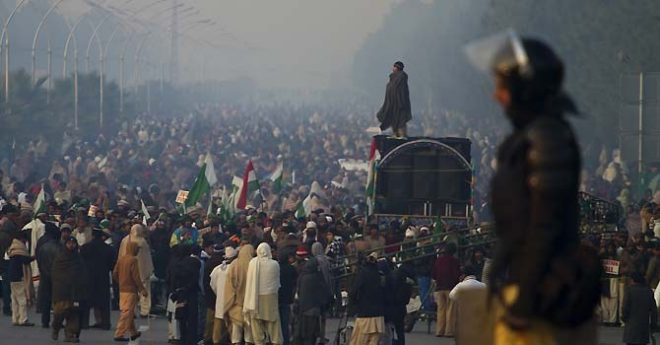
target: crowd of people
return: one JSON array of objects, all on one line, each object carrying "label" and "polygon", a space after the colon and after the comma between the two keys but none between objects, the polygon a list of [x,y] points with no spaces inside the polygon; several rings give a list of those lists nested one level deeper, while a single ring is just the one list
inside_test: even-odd
[{"label": "crowd of people", "polygon": [[[436,309],[436,336],[454,336],[455,320],[451,291],[457,286],[486,281],[490,248],[476,247],[457,255],[454,245],[445,245],[436,257],[434,245],[426,255],[398,266],[377,258],[412,246],[422,248],[432,237],[432,228],[402,222],[381,228],[366,217],[364,190],[367,172],[360,169],[341,169],[340,159],[366,160],[371,136],[366,130],[373,125],[372,110],[352,103],[343,108],[321,108],[285,106],[201,106],[190,115],[172,118],[143,117],[113,133],[65,134],[62,141],[39,138],[6,154],[0,164],[0,205],[0,251],[7,254],[1,264],[3,311],[16,326],[32,326],[27,309],[33,304],[41,315],[41,327],[52,327],[54,340],[65,323],[65,341],[77,342],[82,328],[112,329],[110,309],[120,310],[113,338],[121,341],[139,338],[134,319],[156,313],[166,314],[170,323],[168,339],[185,344],[209,343],[308,344],[326,341],[325,318],[341,304],[343,290],[347,291],[351,314],[357,316],[354,332],[356,344],[369,344],[390,333],[396,344],[404,344],[403,318],[415,284],[424,310]],[[659,202],[649,192],[642,202],[633,202],[631,177],[617,150],[610,159],[604,148],[597,161],[586,164],[582,189],[626,206],[626,227],[632,236],[592,239],[593,244],[602,248],[603,259],[621,262],[618,273],[610,272],[601,312],[603,322],[625,322],[623,287],[632,272],[642,272],[653,289],[660,277],[655,253],[660,253],[648,235]],[[495,123],[496,117],[475,123],[457,114],[423,112],[408,130],[412,135],[468,137],[472,141],[474,216],[477,221],[489,221],[488,182],[495,168],[495,147],[507,129]],[[227,217],[222,213],[221,186],[230,187],[236,176],[242,176],[247,159],[253,162],[260,181],[260,194],[247,208]],[[208,152],[213,157],[218,183],[210,197],[182,213],[175,200],[179,190],[189,190]],[[285,189],[276,192],[274,184],[266,178],[281,162],[284,166]],[[315,204],[303,215],[297,214],[301,200],[314,193]],[[386,247],[408,239],[406,245]]]},{"label": "crowd of people", "polygon": [[[265,344],[313,344],[326,341],[325,319],[342,298],[341,290],[347,290],[352,310],[358,320],[355,331],[357,344],[367,344],[386,334],[386,323],[394,325],[400,345],[404,343],[403,320],[412,292],[412,282],[435,278],[442,290],[451,286],[438,282],[457,280],[461,272],[453,269],[454,279],[443,272],[445,264],[430,256],[414,260],[397,267],[385,260],[378,260],[385,251],[392,252],[385,244],[400,241],[393,230],[384,236],[372,225],[368,234],[360,232],[362,219],[351,216],[334,219],[332,215],[313,213],[305,219],[296,219],[291,211],[272,218],[253,209],[235,216],[236,226],[223,226],[216,218],[197,213],[174,217],[164,213],[149,219],[127,208],[97,212],[90,216],[84,207],[66,211],[51,202],[47,211],[39,212],[33,220],[31,212],[10,203],[3,205],[0,232],[0,244],[7,254],[2,273],[3,285],[3,312],[12,318],[14,326],[35,326],[28,318],[30,306],[35,305],[43,328],[52,327],[52,338],[56,341],[63,326],[65,342],[78,342],[82,329],[111,330],[110,309],[120,310],[114,333],[116,341],[136,340],[141,335],[135,325],[136,309],[144,319],[154,313],[166,314],[170,322],[168,340],[185,344],[196,344],[200,341],[210,344],[238,343]],[[426,238],[431,239],[430,228],[409,226],[405,239],[423,245]],[[338,279],[352,270],[346,265],[358,267],[355,276],[346,280]],[[484,258],[475,253],[474,267],[484,267]],[[40,229],[44,231],[33,247],[31,239]],[[33,280],[38,277],[37,291]],[[403,249],[397,245],[393,253]]]}]

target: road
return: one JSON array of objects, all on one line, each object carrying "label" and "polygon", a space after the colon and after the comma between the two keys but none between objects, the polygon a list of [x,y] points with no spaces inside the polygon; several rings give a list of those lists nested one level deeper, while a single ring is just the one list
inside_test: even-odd
[{"label": "road", "polygon": [[[38,345],[51,345],[57,343],[50,339],[51,330],[38,327],[31,328],[15,327],[11,325],[11,318],[4,316],[0,316],[0,344],[5,345],[21,344]],[[149,330],[144,332],[142,338],[134,342],[135,345],[142,344],[146,345],[167,344],[167,323],[165,319],[157,318],[148,320],[141,319],[137,321],[137,326],[149,326]],[[408,344],[419,345],[447,345],[454,344],[453,339],[445,338],[436,338],[433,334],[433,328],[431,334],[427,334],[427,324],[418,324],[416,328],[412,333],[408,334],[406,339]],[[81,344],[96,344],[101,345],[118,344],[112,340],[113,336],[112,331],[84,330],[81,336]],[[599,345],[610,345],[621,344],[622,328],[610,328],[600,327]],[[337,325],[337,320],[329,320],[327,326],[328,338],[333,340]],[[38,323],[39,319],[37,315],[32,314],[30,320]],[[113,312],[112,319],[114,323],[117,319],[119,313]],[[63,331],[61,331],[59,344],[63,342]]]}]

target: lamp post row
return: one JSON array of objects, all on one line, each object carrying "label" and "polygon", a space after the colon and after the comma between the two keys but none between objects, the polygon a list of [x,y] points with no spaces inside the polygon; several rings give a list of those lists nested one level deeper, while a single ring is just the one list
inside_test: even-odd
[{"label": "lamp post row", "polygon": [[[104,80],[106,63],[109,47],[115,36],[122,28],[121,23],[116,24],[104,47],[98,35],[99,29],[114,15],[110,11],[96,26],[92,26],[92,34],[89,39],[85,55],[86,71],[90,73],[90,51],[92,42],[96,40],[99,50],[99,60],[98,64],[99,78],[99,126],[103,128],[104,116]],[[64,21],[69,30],[63,53],[63,77],[66,78],[67,72],[69,44],[73,41],[73,77],[74,99],[74,127],[78,130],[78,47],[75,35],[76,30],[86,17],[85,13],[72,25],[67,21]],[[10,65],[9,35],[8,28],[16,13],[27,0],[20,0],[7,18],[2,24],[2,31],[0,35],[0,61],[4,52],[4,94],[6,103],[10,102],[10,79],[9,75]],[[42,29],[47,20],[54,11],[64,0],[56,0],[46,11],[38,25],[34,37],[31,52],[31,82],[36,84],[37,46],[38,39]],[[124,93],[125,89],[124,66],[125,56],[129,43],[138,32],[134,31],[125,37],[124,44],[120,57],[119,75],[120,91],[120,111],[124,111]],[[146,39],[153,33],[149,30],[136,48],[134,68],[134,80],[137,86],[140,80],[140,56]],[[47,78],[48,84],[46,90],[47,103],[50,103],[50,89],[52,89],[52,54],[51,41],[49,37],[47,56]],[[158,4],[162,3],[167,0],[158,0],[141,8],[130,15],[129,22],[141,12]],[[180,4],[157,13],[158,16],[183,5]],[[150,93],[147,97],[147,111],[150,112]],[[161,71],[161,93],[162,89],[164,72]],[[163,65],[161,57],[161,69]],[[0,70],[3,66],[0,62]]]}]

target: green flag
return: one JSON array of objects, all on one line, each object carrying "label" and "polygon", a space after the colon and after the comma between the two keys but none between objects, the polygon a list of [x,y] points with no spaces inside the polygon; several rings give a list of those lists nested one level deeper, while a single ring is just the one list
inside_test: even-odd
[{"label": "green flag", "polygon": [[203,196],[211,191],[211,187],[217,183],[217,179],[214,168],[213,162],[209,153],[208,155],[207,153],[205,161],[200,170],[196,179],[189,193],[187,198],[184,203],[184,207],[187,209],[196,204]]}]

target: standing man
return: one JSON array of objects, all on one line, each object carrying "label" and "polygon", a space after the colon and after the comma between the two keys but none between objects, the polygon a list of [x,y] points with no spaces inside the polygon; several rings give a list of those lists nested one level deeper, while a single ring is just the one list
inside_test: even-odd
[{"label": "standing man", "polygon": [[350,345],[377,345],[381,343],[386,332],[384,316],[385,316],[386,293],[386,284],[385,277],[379,272],[376,261],[378,256],[374,252],[364,259],[364,263],[360,265],[360,267],[349,293],[349,302],[355,309],[356,314],[355,326],[350,338]]},{"label": "standing man", "polygon": [[272,257],[270,246],[264,242],[258,246],[256,251],[257,256],[250,261],[248,268],[246,279],[246,289],[243,307],[243,312],[250,325],[255,345],[264,345],[268,343],[277,345],[282,343],[282,332],[278,307],[278,291],[280,287],[280,271],[279,264]]},{"label": "standing man", "polygon": [[295,327],[294,344],[307,345],[315,345],[319,343],[317,340],[320,336],[324,344],[324,335],[321,334],[321,316],[324,309],[332,297],[328,286],[319,267],[317,258],[312,258],[306,262],[302,269],[297,288],[298,298],[298,310],[297,321]]},{"label": "standing man", "polygon": [[415,273],[412,263],[403,263],[386,276],[388,293],[386,295],[387,302],[385,306],[385,320],[388,325],[392,325],[395,333],[393,336],[393,345],[405,345],[405,337],[404,320],[407,313],[406,307],[409,302],[412,295],[412,285],[408,282],[414,282]]},{"label": "standing man", "polygon": [[[126,245],[126,254],[119,258],[113,272],[113,278],[119,282],[120,296],[120,315],[114,337],[114,341],[125,341],[134,340],[142,336],[137,330],[135,326],[135,311],[138,301],[138,292],[145,296],[147,295],[145,288],[142,284],[142,280],[140,275],[137,256],[140,249],[136,243],[128,241]],[[129,332],[129,338],[124,337]]]},{"label": "standing man", "polygon": [[622,312],[622,320],[625,324],[623,339],[624,343],[629,345],[638,344],[648,344],[650,339],[650,330],[654,330],[657,326],[657,316],[658,312],[653,295],[653,290],[648,287],[641,273],[636,272],[631,275],[632,282],[625,294]]},{"label": "standing man", "polygon": [[436,290],[433,295],[437,305],[436,332],[436,337],[454,337],[454,332],[455,318],[454,303],[449,297],[450,292],[459,282],[461,274],[459,260],[454,255],[456,251],[456,246],[452,243],[448,243],[442,250],[440,255],[436,260],[433,267],[432,276],[436,283]]},{"label": "standing man", "polygon": [[381,122],[380,129],[383,131],[391,127],[395,137],[400,138],[407,136],[407,123],[412,119],[411,108],[411,104],[409,96],[408,81],[408,76],[404,71],[404,64],[400,61],[396,61],[392,68],[392,72],[389,77],[389,81],[386,87],[386,92],[384,102],[377,114],[377,119]]},{"label": "standing man", "polygon": [[118,256],[120,257],[126,254],[127,243],[131,242],[135,244],[139,247],[137,258],[138,266],[142,281],[142,284],[145,288],[146,295],[140,295],[139,300],[140,312],[140,316],[144,318],[148,317],[151,307],[151,301],[150,297],[151,293],[151,280],[150,278],[154,269],[150,245],[147,241],[148,235],[148,230],[141,224],[134,224],[131,228],[129,236],[126,236],[121,243]]},{"label": "standing man", "polygon": [[34,289],[32,283],[32,276],[30,266],[32,259],[27,248],[28,236],[28,232],[19,232],[7,251],[9,258],[8,275],[11,286],[12,318],[12,322],[14,326],[34,326],[34,323],[28,322],[28,308],[32,305],[34,294]]},{"label": "standing man", "polygon": [[254,255],[254,247],[250,244],[246,244],[239,248],[237,259],[230,265],[227,273],[224,296],[224,311],[228,318],[228,321],[231,325],[231,344],[254,343],[251,330],[249,325],[243,314],[243,309],[246,291],[247,274],[250,263]]},{"label": "standing man", "polygon": [[294,302],[296,293],[296,283],[298,280],[298,273],[296,269],[292,264],[296,262],[295,253],[291,250],[286,250],[279,253],[280,277],[280,288],[278,292],[278,303],[283,340],[282,345],[289,345],[291,340],[290,335],[291,325],[290,321],[291,307]]},{"label": "standing man", "polygon": [[174,280],[173,285],[176,303],[185,303],[185,310],[181,316],[177,315],[180,320],[181,343],[184,345],[196,345],[200,339],[198,336],[198,321],[199,315],[198,311],[199,307],[198,300],[200,293],[200,276],[201,264],[199,259],[192,256],[192,245],[182,244],[181,247],[182,259],[175,263],[173,275]]},{"label": "standing man", "polygon": [[80,327],[79,320],[79,313],[80,301],[85,299],[87,277],[87,273],[85,269],[81,258],[78,252],[78,245],[75,237],[70,236],[63,241],[64,247],[56,257],[52,267],[52,280],[53,288],[52,292],[53,308],[52,339],[57,341],[59,335],[59,331],[63,326],[63,322],[66,321],[65,336],[65,342],[79,342]]},{"label": "standing man", "polygon": [[[92,234],[93,238],[91,242],[82,246],[80,250],[80,254],[86,264],[90,281],[90,297],[88,307],[91,307],[94,311],[95,324],[90,327],[106,330],[110,330],[110,274],[115,266],[116,259],[114,249],[104,241],[110,236],[99,230],[94,229]],[[83,322],[84,325],[89,323],[89,319]],[[83,314],[89,317],[88,310]]]},{"label": "standing man", "polygon": [[580,181],[581,162],[578,145],[572,129],[565,117],[564,112],[577,112],[575,105],[563,92],[564,65],[551,48],[539,40],[519,37],[512,30],[503,34],[472,44],[465,49],[473,63],[492,73],[495,80],[494,98],[502,107],[513,127],[513,131],[500,146],[497,159],[498,168],[492,182],[492,209],[498,246],[491,271],[489,288],[496,296],[490,300],[503,302],[495,307],[494,344],[540,344],[553,343],[596,344],[596,328],[593,322],[595,309],[600,297],[600,262],[594,249],[580,245],[578,230],[579,211],[577,194]]},{"label": "standing man", "polygon": [[20,212],[19,208],[12,204],[5,204],[0,211],[2,217],[0,220],[0,272],[2,277],[3,314],[11,317],[11,289],[10,280],[8,276],[8,267],[9,261],[5,258],[4,254],[8,249],[16,235],[19,233],[20,225]]},{"label": "standing man", "polygon": [[37,295],[39,308],[41,311],[41,322],[43,328],[50,328],[52,297],[52,267],[55,259],[62,248],[60,241],[60,231],[55,224],[51,222],[47,222],[45,226],[45,234],[38,241],[36,247],[36,258],[40,274],[40,281]]},{"label": "standing man", "polygon": [[210,275],[210,286],[215,295],[215,303],[212,336],[212,343],[215,345],[220,345],[222,341],[230,339],[230,333],[229,318],[224,315],[226,315],[224,307],[224,294],[228,270],[232,262],[238,253],[233,247],[227,246],[224,250],[224,256],[225,260],[218,266],[213,269]]}]

